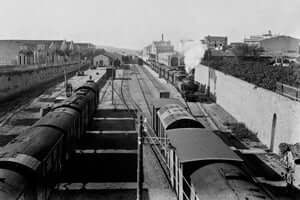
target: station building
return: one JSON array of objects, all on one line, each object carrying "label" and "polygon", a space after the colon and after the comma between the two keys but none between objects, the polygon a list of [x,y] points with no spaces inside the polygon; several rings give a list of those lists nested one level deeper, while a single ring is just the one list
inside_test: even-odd
[{"label": "station building", "polygon": [[80,51],[79,46],[74,44],[73,41],[57,40],[0,40],[0,66],[7,65],[5,66],[16,65],[21,65],[44,64],[58,64],[66,62],[71,62],[80,60]]},{"label": "station building", "polygon": [[159,41],[153,41],[152,44],[151,44],[147,46],[143,49],[143,56],[147,58],[147,59],[151,59],[155,61],[159,61],[159,54],[166,54],[164,55],[171,54],[169,55],[174,54],[174,47],[171,43],[171,41],[166,41],[165,42],[164,37],[162,34],[162,39]]},{"label": "station building", "polygon": [[108,66],[112,65],[112,58],[106,55],[101,54],[96,56],[93,59],[93,65],[98,67],[98,66],[102,67],[100,66]]},{"label": "station building", "polygon": [[112,66],[114,62],[114,61],[118,59],[121,63],[122,59],[122,55],[118,54],[119,53],[115,53],[104,51],[106,52],[102,52],[97,55],[93,57],[93,65],[97,67],[110,66]]}]

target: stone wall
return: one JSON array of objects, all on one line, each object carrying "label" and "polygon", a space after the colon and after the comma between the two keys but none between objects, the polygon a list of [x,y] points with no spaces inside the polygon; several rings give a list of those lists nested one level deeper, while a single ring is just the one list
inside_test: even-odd
[{"label": "stone wall", "polygon": [[[195,76],[195,80],[201,84],[209,87],[210,93],[215,97],[216,102],[239,121],[244,123],[251,130],[258,133],[258,136],[261,141],[269,147],[271,147],[272,135],[273,135],[274,152],[278,152],[278,148],[279,144],[284,142],[293,144],[299,142],[300,142],[300,102],[297,102],[273,92],[262,88],[257,87],[254,85],[237,78],[225,74],[219,71],[214,70],[202,65],[196,66]],[[272,134],[272,126],[274,126],[274,130]]]},{"label": "stone wall", "polygon": [[16,69],[8,71],[4,71],[0,72],[0,102],[10,98],[20,93],[35,87],[39,87],[42,84],[50,81],[57,78],[64,76],[64,69],[68,73],[74,72],[78,70],[83,64],[69,64],[67,65],[57,65],[53,66],[41,67],[33,66],[32,68],[28,67],[27,69]]}]

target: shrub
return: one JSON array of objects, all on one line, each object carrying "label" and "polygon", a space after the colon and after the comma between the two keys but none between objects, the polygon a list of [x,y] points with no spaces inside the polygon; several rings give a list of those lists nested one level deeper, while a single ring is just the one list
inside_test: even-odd
[{"label": "shrub", "polygon": [[259,140],[256,134],[249,130],[245,125],[246,124],[240,123],[226,123],[226,124],[231,130],[233,134],[237,139],[241,140],[245,140],[245,139],[256,142],[259,142]]},{"label": "shrub", "polygon": [[230,57],[225,58],[223,57],[211,57],[207,56],[207,52],[201,63],[208,66],[212,68],[223,72],[223,73],[231,75],[246,81],[260,87],[274,91],[276,90],[276,83],[279,82],[293,86],[298,87],[299,83],[297,76],[293,68],[287,67],[275,66],[271,65],[269,61],[265,60],[260,60],[254,59],[252,60],[248,58],[246,60],[242,58]]}]

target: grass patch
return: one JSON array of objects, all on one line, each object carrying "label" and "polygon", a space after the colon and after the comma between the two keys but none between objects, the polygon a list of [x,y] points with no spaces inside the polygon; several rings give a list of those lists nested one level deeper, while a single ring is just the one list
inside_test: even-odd
[{"label": "grass patch", "polygon": [[242,141],[245,140],[249,140],[255,142],[260,142],[257,136],[257,133],[254,133],[247,128],[244,123],[225,123],[225,125],[229,127],[231,130],[233,135],[238,139]]}]

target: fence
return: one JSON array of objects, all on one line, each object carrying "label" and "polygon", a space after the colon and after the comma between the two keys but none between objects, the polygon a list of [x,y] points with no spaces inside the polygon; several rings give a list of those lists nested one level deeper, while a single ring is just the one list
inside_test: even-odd
[{"label": "fence", "polygon": [[[156,136],[150,124],[146,123],[146,132],[145,143],[148,144],[152,145],[152,147],[159,160],[160,161],[164,171],[168,178],[173,189],[177,195],[178,200],[199,200],[199,199],[196,192],[190,183],[184,176],[182,172],[178,167],[174,166],[171,166],[175,168],[173,169],[171,168],[169,159],[167,155],[168,153],[168,146],[169,140],[166,138],[161,138]],[[176,172],[173,174],[179,174],[177,178],[176,175],[171,176],[170,172],[175,169]],[[173,183],[174,185],[171,184]]]},{"label": "fence", "polygon": [[278,82],[276,84],[276,92],[284,96],[291,98],[291,99],[296,101],[300,101],[300,88],[298,88],[291,86]]}]

